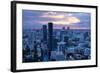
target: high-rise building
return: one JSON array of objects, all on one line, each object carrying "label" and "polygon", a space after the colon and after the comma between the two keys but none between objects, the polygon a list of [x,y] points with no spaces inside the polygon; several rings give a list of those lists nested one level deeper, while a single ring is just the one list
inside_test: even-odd
[{"label": "high-rise building", "polygon": [[65,30],[65,27],[62,27],[63,30]]},{"label": "high-rise building", "polygon": [[46,41],[47,43],[47,26],[45,25],[43,25],[43,41]]},{"label": "high-rise building", "polygon": [[53,44],[52,42],[53,46],[53,50],[57,49],[57,45],[58,39],[54,38],[53,39]]},{"label": "high-rise building", "polygon": [[70,30],[70,27],[67,27],[67,30]]},{"label": "high-rise building", "polygon": [[51,23],[48,23],[48,43],[49,55],[49,60],[50,58],[51,53],[50,53],[53,48],[52,41],[53,43],[53,23],[49,22]]},{"label": "high-rise building", "polygon": [[66,36],[66,31],[65,27],[62,27],[61,36],[61,41],[64,41],[64,37]]}]

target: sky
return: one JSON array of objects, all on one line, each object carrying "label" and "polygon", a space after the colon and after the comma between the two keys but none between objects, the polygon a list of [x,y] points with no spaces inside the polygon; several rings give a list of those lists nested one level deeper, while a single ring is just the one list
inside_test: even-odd
[{"label": "sky", "polygon": [[42,27],[42,25],[46,25],[50,22],[52,22],[54,24],[53,27],[53,28],[57,29],[61,29],[63,27],[68,28],[66,27],[70,27],[72,29],[90,29],[91,23],[91,14],[90,13],[76,12],[67,12],[53,11],[46,11],[32,10],[22,10],[22,20],[23,28],[26,29],[41,29]]}]

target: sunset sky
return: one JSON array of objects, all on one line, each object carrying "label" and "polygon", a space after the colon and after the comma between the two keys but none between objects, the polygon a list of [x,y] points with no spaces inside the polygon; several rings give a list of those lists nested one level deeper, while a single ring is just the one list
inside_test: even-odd
[{"label": "sunset sky", "polygon": [[41,25],[47,25],[49,21],[50,22],[53,22],[54,26],[54,28],[59,29],[63,27],[64,25],[67,29],[68,25],[71,29],[90,29],[91,21],[90,22],[91,18],[91,14],[90,13],[86,13],[72,12],[66,12],[52,11],[44,11],[30,10],[23,10],[22,13],[23,28],[26,29],[39,29],[43,26]]}]

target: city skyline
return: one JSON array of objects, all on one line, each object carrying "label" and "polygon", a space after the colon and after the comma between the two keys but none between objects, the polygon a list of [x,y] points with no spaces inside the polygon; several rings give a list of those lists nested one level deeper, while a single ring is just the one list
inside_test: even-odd
[{"label": "city skyline", "polygon": [[50,22],[51,22],[55,25],[54,26],[53,25],[54,29],[61,29],[63,27],[68,28],[66,27],[70,27],[72,29],[90,29],[91,23],[91,14],[89,13],[84,13],[80,12],[82,13],[76,12],[66,12],[52,11],[45,11],[31,10],[23,10],[22,13],[23,29],[41,29],[42,25],[46,25]]},{"label": "city skyline", "polygon": [[[91,59],[91,44],[90,46],[91,40],[91,35],[90,31],[92,30],[88,30],[86,29],[90,29],[90,17],[91,17],[89,13],[84,13],[60,12],[42,11],[24,10],[23,11],[23,38],[23,61],[24,63],[29,62],[44,62],[53,61],[76,60],[86,60]],[[74,30],[65,30],[67,29],[76,29]],[[39,29],[40,30],[35,30],[35,29]],[[24,30],[27,29],[29,30]],[[55,30],[58,29],[60,30]],[[78,29],[80,30],[75,30]]]}]

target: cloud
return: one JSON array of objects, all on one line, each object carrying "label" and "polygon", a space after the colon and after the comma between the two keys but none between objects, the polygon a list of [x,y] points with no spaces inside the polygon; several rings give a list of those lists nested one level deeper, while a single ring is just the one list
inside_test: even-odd
[{"label": "cloud", "polygon": [[41,17],[47,18],[58,19],[62,19],[66,16],[62,15],[42,15]]},{"label": "cloud", "polygon": [[60,24],[67,25],[71,25],[75,23],[79,23],[80,21],[81,20],[76,17],[68,17],[63,20],[59,21],[54,21],[54,24]]},{"label": "cloud", "polygon": [[63,19],[70,16],[74,16],[73,15],[72,13],[64,13],[60,12],[62,13],[52,12],[45,12],[39,17],[45,18],[58,19]]},{"label": "cloud", "polygon": [[48,22],[52,22],[57,25],[74,25],[74,23],[79,23],[80,21],[81,20],[75,17],[68,17],[66,18],[61,20],[51,21],[47,20],[49,21],[36,21],[39,23],[43,24],[47,24]]},{"label": "cloud", "polygon": [[64,21],[71,23],[69,24],[75,23],[79,23],[80,21],[80,19],[76,17],[72,16],[73,17],[67,17]]},{"label": "cloud", "polygon": [[44,12],[43,15],[48,15],[49,14],[54,15],[58,13],[56,12],[51,11],[49,12]]},{"label": "cloud", "polygon": [[53,19],[52,20],[52,21],[49,22],[54,22],[52,23],[56,24],[60,25],[58,24],[62,25],[60,24],[65,25],[69,25],[75,23],[79,23],[80,21],[80,19],[72,15],[74,14],[70,13],[60,13],[54,12],[50,11],[52,12],[45,12],[39,17],[45,19],[45,18],[49,19],[47,22],[47,20],[45,21],[46,20],[42,21],[39,22],[43,24],[48,23],[49,20]]}]

